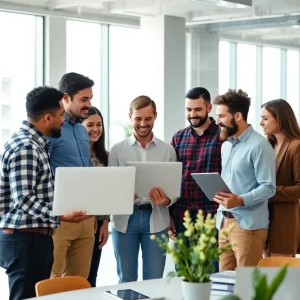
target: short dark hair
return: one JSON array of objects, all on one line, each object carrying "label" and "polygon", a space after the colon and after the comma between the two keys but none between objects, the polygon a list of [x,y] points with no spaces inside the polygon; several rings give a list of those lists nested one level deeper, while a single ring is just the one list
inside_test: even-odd
[{"label": "short dark hair", "polygon": [[52,87],[43,86],[35,88],[27,94],[26,99],[26,105],[27,117],[35,121],[39,121],[43,115],[48,113],[52,114],[56,112],[60,107],[60,101],[62,101],[64,94],[60,91]]},{"label": "short dark hair", "polygon": [[59,83],[59,90],[64,93],[69,95],[71,99],[72,101],[74,96],[75,95],[80,91],[84,89],[93,87],[94,83],[94,81],[83,75],[77,73],[71,72],[72,73],[67,73],[63,75]]},{"label": "short dark hair", "polygon": [[206,102],[211,103],[211,98],[210,94],[207,89],[206,89],[202,87],[197,87],[190,89],[186,94],[185,98],[186,98],[194,100],[201,98],[203,98]]},{"label": "short dark hair", "polygon": [[156,105],[154,101],[149,97],[144,95],[141,95],[132,100],[132,101],[130,104],[130,113],[133,113],[133,110],[136,110],[147,107],[147,106],[151,105],[153,109],[154,115],[156,112]]},{"label": "short dark hair", "polygon": [[238,90],[229,89],[227,93],[218,96],[214,99],[213,103],[217,105],[225,105],[227,106],[230,113],[233,114],[240,112],[242,115],[244,120],[247,121],[248,114],[250,105],[251,105],[251,99],[248,95],[247,93],[240,89]]}]

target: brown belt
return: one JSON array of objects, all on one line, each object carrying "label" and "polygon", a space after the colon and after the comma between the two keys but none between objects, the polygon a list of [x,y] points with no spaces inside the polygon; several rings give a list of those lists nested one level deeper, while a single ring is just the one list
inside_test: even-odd
[{"label": "brown belt", "polygon": [[47,228],[23,228],[19,229],[5,228],[1,228],[2,232],[6,234],[14,234],[16,232],[28,232],[44,234],[49,236],[53,236],[55,232],[55,229]]},{"label": "brown belt", "polygon": [[223,211],[222,213],[224,217],[229,218],[236,218],[234,216],[231,212],[227,211]]}]

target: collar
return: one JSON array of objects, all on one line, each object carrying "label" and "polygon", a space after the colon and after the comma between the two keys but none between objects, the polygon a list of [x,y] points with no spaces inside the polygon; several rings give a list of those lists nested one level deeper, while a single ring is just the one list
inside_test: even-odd
[{"label": "collar", "polygon": [[[137,143],[140,144],[136,139],[133,133],[132,134],[129,138],[129,143],[131,146]],[[152,139],[147,145],[152,143],[157,144],[158,139],[154,136],[154,133]]]},{"label": "collar", "polygon": [[232,143],[236,140],[240,140],[238,141],[245,143],[249,137],[254,131],[253,126],[249,124],[247,129],[236,139],[235,140],[232,136],[228,138],[228,141]]},{"label": "collar", "polygon": [[33,125],[27,121],[24,120],[22,123],[20,128],[24,130],[29,132],[43,147],[48,147],[50,144],[49,140]]},{"label": "collar", "polygon": [[[64,115],[65,121],[63,122],[74,124],[70,115],[69,115],[65,112],[64,111]],[[82,119],[81,118],[77,118],[75,122],[76,123],[82,123]]]}]

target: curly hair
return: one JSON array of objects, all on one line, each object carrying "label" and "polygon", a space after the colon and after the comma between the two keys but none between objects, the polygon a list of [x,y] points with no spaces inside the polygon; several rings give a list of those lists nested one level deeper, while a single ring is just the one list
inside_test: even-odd
[{"label": "curly hair", "polygon": [[216,97],[213,102],[216,105],[224,105],[228,107],[228,111],[232,114],[239,112],[242,114],[244,120],[247,121],[248,114],[250,105],[251,105],[251,99],[248,95],[247,93],[240,89],[238,90],[229,89],[225,94],[217,96]]}]

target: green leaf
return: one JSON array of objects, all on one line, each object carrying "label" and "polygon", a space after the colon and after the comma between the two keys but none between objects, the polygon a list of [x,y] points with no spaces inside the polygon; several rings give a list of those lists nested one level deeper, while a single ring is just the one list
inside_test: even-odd
[{"label": "green leaf", "polygon": [[276,291],[284,279],[286,275],[287,271],[288,265],[284,265],[286,266],[282,267],[270,284],[267,293],[267,300],[271,300],[273,295],[274,295]]},{"label": "green leaf", "polygon": [[253,272],[252,275],[252,284],[255,291],[256,289],[256,288],[258,285],[260,281],[261,277],[262,276],[260,271],[259,268],[256,267]]},{"label": "green leaf", "polygon": [[230,295],[226,296],[220,299],[223,300],[243,300],[239,297],[234,295]]},{"label": "green leaf", "polygon": [[172,271],[168,273],[167,278],[167,282],[168,282],[173,278],[177,276],[177,273],[173,271]]},{"label": "green leaf", "polygon": [[255,294],[253,298],[251,299],[253,300],[269,300],[267,299],[266,299],[267,289],[267,279],[266,275],[262,275],[258,281],[257,284],[255,288]]},{"label": "green leaf", "polygon": [[198,265],[199,263],[199,254],[195,252],[193,252],[190,254],[191,260],[192,265]]}]

